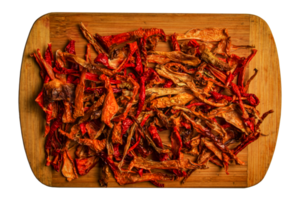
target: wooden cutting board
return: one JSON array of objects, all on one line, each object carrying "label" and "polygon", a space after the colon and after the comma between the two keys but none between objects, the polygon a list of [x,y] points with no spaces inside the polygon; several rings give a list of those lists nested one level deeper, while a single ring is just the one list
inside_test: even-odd
[{"label": "wooden cutting board", "polygon": [[[80,56],[84,56],[87,42],[81,34],[78,23],[83,22],[91,33],[95,34],[106,35],[116,34],[141,28],[162,28],[166,34],[177,33],[183,33],[192,28],[206,28],[210,27],[221,28],[227,28],[233,44],[238,45],[254,45],[259,52],[250,63],[246,76],[246,80],[256,67],[260,71],[250,86],[250,93],[255,93],[261,100],[258,110],[262,113],[270,109],[276,111],[265,120],[261,127],[261,131],[269,136],[262,136],[239,154],[239,158],[245,162],[246,166],[234,165],[229,166],[229,175],[225,174],[224,170],[210,163],[208,169],[195,171],[185,184],[181,185],[179,181],[165,183],[165,187],[249,187],[257,184],[263,179],[270,165],[275,148],[279,128],[281,108],[281,85],[279,63],[276,47],[270,28],[264,20],[254,15],[242,14],[142,14],[129,14],[55,13],[49,13],[37,19],[32,28],[27,41],[23,57],[20,80],[19,97],[19,106],[21,127],[24,144],[28,160],[35,177],[42,183],[49,186],[64,187],[98,187],[99,170],[97,166],[86,175],[69,182],[59,173],[45,166],[44,139],[43,135],[45,123],[45,117],[43,112],[34,101],[43,86],[39,73],[39,67],[30,56],[38,47],[43,53],[51,41],[53,53],[58,49],[63,49],[71,38],[76,41],[76,53]],[[150,182],[126,185],[125,187],[154,187]],[[243,49],[233,53],[242,56],[249,56],[250,50]],[[157,50],[170,50],[169,45],[165,43],[159,43]],[[111,175],[108,187],[120,187]],[[162,133],[162,140],[168,142],[168,134]],[[92,57],[96,56],[95,51]]]}]

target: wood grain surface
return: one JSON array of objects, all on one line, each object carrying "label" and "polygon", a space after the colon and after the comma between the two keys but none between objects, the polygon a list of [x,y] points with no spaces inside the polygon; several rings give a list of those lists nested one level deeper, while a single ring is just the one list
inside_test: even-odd
[{"label": "wood grain surface", "polygon": [[[87,14],[81,13],[50,13],[39,18],[34,24],[29,35],[24,52],[21,71],[19,94],[19,106],[21,127],[24,145],[29,163],[36,178],[42,183],[49,186],[64,187],[98,187],[99,170],[97,166],[86,175],[69,182],[59,173],[45,166],[44,139],[43,135],[45,123],[45,117],[43,112],[34,101],[43,86],[39,73],[39,67],[30,56],[38,47],[43,53],[47,46],[47,43],[51,42],[53,52],[59,49],[64,49],[70,39],[76,40],[76,54],[83,57],[85,52],[87,42],[81,33],[79,27],[79,23],[83,22],[92,34],[109,35],[130,31],[140,28],[162,28],[166,34],[177,33],[183,33],[192,28],[206,28],[210,27],[221,28],[227,28],[233,44],[238,45],[254,45],[259,51],[251,62],[246,74],[246,79],[254,73],[253,69],[257,68],[259,73],[250,86],[249,92],[254,93],[260,98],[261,102],[257,109],[262,113],[273,108],[275,112],[266,119],[261,127],[262,132],[269,136],[262,136],[248,147],[238,154],[239,158],[247,164],[243,166],[233,164],[229,166],[229,175],[225,175],[225,170],[209,163],[209,169],[197,170],[188,180],[185,184],[181,185],[179,181],[165,182],[165,187],[249,187],[257,184],[263,179],[270,165],[275,148],[279,128],[281,108],[281,85],[279,63],[276,47],[271,31],[266,22],[257,16],[245,14],[232,14],[228,15],[218,14],[110,14],[91,13]],[[131,184],[123,187],[154,187],[150,182]],[[170,50],[169,44],[160,42],[157,49],[164,51]],[[249,56],[250,50],[242,49],[234,52],[240,56]],[[108,187],[120,187],[111,174]],[[169,136],[166,131],[161,134],[163,142],[169,142]],[[92,57],[97,56],[94,51]]]}]

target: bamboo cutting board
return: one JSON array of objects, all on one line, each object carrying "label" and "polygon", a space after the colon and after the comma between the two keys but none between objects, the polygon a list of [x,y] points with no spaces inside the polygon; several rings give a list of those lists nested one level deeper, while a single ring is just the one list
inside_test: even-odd
[{"label": "bamboo cutting board", "polygon": [[[87,42],[81,33],[79,27],[79,23],[83,22],[92,34],[108,35],[131,31],[140,28],[162,28],[166,34],[177,33],[183,33],[192,28],[206,28],[210,27],[221,28],[227,28],[233,44],[238,45],[254,45],[259,51],[251,62],[246,75],[246,79],[253,74],[254,67],[260,71],[250,86],[249,93],[255,93],[261,100],[258,110],[262,113],[270,109],[276,111],[266,119],[261,127],[262,133],[269,135],[262,136],[239,154],[239,158],[245,162],[246,166],[234,165],[229,166],[229,175],[225,175],[225,170],[209,163],[209,169],[195,171],[185,184],[181,185],[179,181],[165,182],[165,187],[249,187],[257,184],[263,179],[269,167],[275,148],[279,128],[281,108],[281,85],[279,63],[276,47],[270,28],[264,20],[254,15],[240,14],[165,14],[118,14],[50,13],[39,18],[33,25],[26,44],[22,63],[19,93],[19,107],[21,127],[24,144],[28,160],[35,177],[42,183],[48,186],[63,187],[98,187],[99,167],[95,167],[86,175],[69,182],[59,173],[45,166],[44,141],[43,137],[45,122],[45,117],[43,112],[34,101],[43,86],[39,73],[39,67],[30,56],[38,47],[43,53],[51,41],[53,53],[58,49],[64,49],[70,39],[76,40],[76,54],[83,57],[86,49]],[[125,185],[124,187],[154,187],[150,182]],[[250,50],[243,49],[233,53],[245,57],[250,54]],[[165,43],[159,43],[157,50],[170,50],[169,45]],[[119,187],[111,174],[108,187]],[[161,133],[163,143],[168,141],[168,134]],[[95,51],[92,57],[96,56]]]}]

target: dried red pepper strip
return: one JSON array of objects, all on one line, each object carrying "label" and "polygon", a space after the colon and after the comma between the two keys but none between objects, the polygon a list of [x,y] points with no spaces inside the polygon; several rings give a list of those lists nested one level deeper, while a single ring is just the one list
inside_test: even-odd
[{"label": "dried red pepper strip", "polygon": [[76,54],[75,49],[75,41],[73,40],[71,40],[68,44],[65,49],[67,52],[72,54]]},{"label": "dried red pepper strip", "polygon": [[245,92],[244,89],[244,80],[245,76],[246,68],[251,60],[252,60],[255,55],[256,55],[257,51],[256,49],[252,49],[252,51],[251,55],[247,58],[245,63],[241,68],[241,72],[239,73],[238,80],[238,86],[240,86],[241,87],[243,92]]},{"label": "dried red pepper strip", "polygon": [[50,43],[49,42],[48,47],[46,50],[44,57],[45,57],[45,61],[49,64],[52,65],[52,63],[54,60],[53,54],[52,51],[52,44]]},{"label": "dried red pepper strip", "polygon": [[138,49],[135,51],[136,59],[136,64],[135,71],[141,76],[143,75],[144,71],[141,58],[139,50]]},{"label": "dried red pepper strip", "polygon": [[181,121],[180,124],[187,129],[191,129],[191,125],[188,123]]},{"label": "dried red pepper strip", "polygon": [[56,62],[55,64],[55,68],[54,66],[53,71],[57,74],[75,74],[79,72],[78,70],[63,68]]},{"label": "dried red pepper strip", "polygon": [[198,106],[207,105],[205,103],[201,102],[195,102],[197,103],[192,103],[186,106],[186,107],[190,109],[190,108],[194,106]]},{"label": "dried red pepper strip", "polygon": [[119,67],[112,72],[114,73],[119,72],[123,70],[125,68],[126,68],[127,63],[128,63],[135,52],[137,51],[138,47],[136,42],[132,42],[134,43],[128,43],[127,46],[129,46],[129,56],[128,54],[126,59],[124,59],[124,61],[118,66]]},{"label": "dried red pepper strip", "polygon": [[174,128],[173,126],[173,130],[171,134],[171,140],[172,146],[171,150],[173,154],[173,159],[179,159],[179,155],[182,147],[182,140],[180,136],[179,129],[179,128],[175,126]]},{"label": "dried red pepper strip", "polygon": [[210,64],[209,64],[207,68],[213,75],[223,83],[225,84],[227,79],[227,76],[222,72],[215,67]]},{"label": "dried red pepper strip", "polygon": [[51,125],[49,133],[48,133],[45,145],[45,150],[47,158],[46,165],[47,166],[49,166],[51,162],[50,157],[49,159],[50,152],[52,148],[52,143],[54,136],[55,131],[62,125],[62,117],[63,111],[60,107],[58,115],[54,122]]},{"label": "dried red pepper strip", "polygon": [[170,40],[171,38],[171,43],[173,51],[180,51],[180,47],[176,38],[176,34],[175,32],[172,36],[171,34]]},{"label": "dried red pepper strip", "polygon": [[[75,48],[75,41],[73,40],[71,40],[68,44],[65,49],[65,51],[71,54],[72,54],[76,55]],[[70,69],[79,70],[79,65],[75,63],[72,62],[70,66]],[[68,76],[67,79],[68,81]],[[76,84],[78,84],[77,82]]]},{"label": "dried red pepper strip", "polygon": [[116,143],[118,144],[113,144],[114,155],[113,153],[113,155],[116,161],[120,161],[121,159],[121,155],[119,151],[119,148],[120,144]]},{"label": "dried red pepper strip", "polygon": [[80,124],[80,129],[83,136],[87,131],[86,126],[86,125],[88,122],[84,122]]},{"label": "dried red pepper strip", "polygon": [[122,133],[121,131],[122,137],[124,135],[129,128],[133,123],[133,121],[128,118],[126,118],[126,119],[122,121]]},{"label": "dried red pepper strip", "polygon": [[260,133],[256,133],[255,135],[251,135],[246,138],[246,140],[245,140],[238,146],[234,149],[234,154],[236,155],[241,151],[247,146],[251,143],[258,139],[260,135]]},{"label": "dried red pepper strip", "polygon": [[253,117],[243,120],[247,127],[248,126],[253,133],[255,130],[255,124],[254,126],[255,122],[255,119]]},{"label": "dried red pepper strip", "polygon": [[[248,102],[253,106],[257,106],[260,102],[259,98],[254,94],[242,93],[241,91],[241,96],[244,97],[246,97]],[[241,87],[240,90],[242,90]]]},{"label": "dried red pepper strip", "polygon": [[98,163],[99,159],[98,157],[92,156],[93,157],[83,158],[75,159],[76,166],[77,168],[78,174],[82,176],[85,175]]},{"label": "dried red pepper strip", "polygon": [[194,39],[192,39],[188,42],[188,46],[192,46],[192,47],[196,48],[196,56],[199,56],[200,54],[199,48],[200,46],[198,42]]},{"label": "dried red pepper strip", "polygon": [[107,55],[105,53],[102,53],[98,54],[98,56],[94,59],[94,63],[98,64],[102,64],[108,68],[113,70],[115,68],[110,67],[109,64]]},{"label": "dried red pepper strip", "polygon": [[226,87],[229,86],[232,81],[233,81],[234,77],[230,71],[225,84]]},{"label": "dried red pepper strip", "polygon": [[129,148],[128,153],[135,149],[139,144],[141,139],[141,135],[139,133],[138,139],[134,145],[133,145]]},{"label": "dried red pepper strip", "polygon": [[59,172],[62,161],[62,155],[60,150],[58,149],[54,149],[56,150],[53,150],[52,154],[54,157],[53,161],[51,162],[51,166],[53,167],[55,171]]},{"label": "dried red pepper strip", "polygon": [[144,36],[140,38],[138,42],[139,50],[140,50],[142,59],[146,64],[147,66],[147,54],[146,45],[147,39],[145,34]]},{"label": "dried red pepper strip", "polygon": [[149,131],[151,138],[152,136],[152,139],[156,145],[157,146],[160,148],[164,148],[163,147],[162,141],[158,133],[155,125],[153,124],[155,123],[150,123],[149,127],[148,128],[148,133]]},{"label": "dried red pepper strip", "polygon": [[140,79],[139,99],[137,111],[135,117],[137,118],[141,112],[143,108],[145,101],[146,96],[145,91],[145,82],[146,78],[145,76],[141,76]]},{"label": "dried red pepper strip", "polygon": [[241,94],[239,89],[237,85],[233,83],[231,83],[231,87],[234,93],[236,93],[239,99],[239,104],[241,109],[243,113],[242,117],[243,119],[247,119],[249,117],[248,114],[245,109],[243,104]]},{"label": "dried red pepper strip", "polygon": [[174,84],[172,80],[167,80],[163,87],[165,88],[169,88]]},{"label": "dried red pepper strip", "polygon": [[214,91],[210,92],[210,93],[213,97],[214,99],[218,100],[225,99],[230,102],[234,99],[230,96],[225,95],[218,93]]}]

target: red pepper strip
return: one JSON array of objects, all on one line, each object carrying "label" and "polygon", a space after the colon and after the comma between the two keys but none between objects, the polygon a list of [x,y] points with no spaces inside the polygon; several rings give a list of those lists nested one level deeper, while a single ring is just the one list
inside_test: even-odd
[{"label": "red pepper strip", "polygon": [[[140,134],[139,133],[137,141],[133,146],[132,145],[128,151],[128,153],[133,150],[139,145],[141,138],[142,135]],[[149,114],[145,116],[142,121],[140,125],[142,126],[140,127],[143,127],[147,120],[151,115],[152,114]],[[145,136],[142,137],[145,138]]]},{"label": "red pepper strip", "polygon": [[173,130],[171,136],[171,142],[172,146],[171,150],[173,154],[173,159],[179,159],[179,155],[181,151],[182,145],[182,141],[180,136],[178,127],[175,126],[174,128],[173,126]]},{"label": "red pepper strip", "polygon": [[65,49],[67,52],[72,54],[76,54],[75,49],[75,41],[73,40],[71,40],[68,44]]},{"label": "red pepper strip", "polygon": [[167,80],[163,87],[165,88],[169,88],[174,84],[172,80]]},{"label": "red pepper strip", "polygon": [[50,152],[52,148],[52,144],[53,138],[55,132],[62,124],[62,117],[63,111],[62,113],[62,108],[60,108],[59,111],[58,115],[54,122],[51,125],[49,133],[47,136],[46,142],[45,145],[45,150],[47,158],[46,159],[46,166],[49,166],[51,162],[50,157],[49,159]]},{"label": "red pepper strip", "polygon": [[138,44],[139,48],[141,52],[142,58],[145,63],[147,62],[147,53],[146,46],[147,38],[145,34],[144,36],[139,39]]},{"label": "red pepper strip", "polygon": [[153,124],[155,123],[151,123],[148,128],[148,131],[151,136],[152,140],[153,140],[157,147],[162,148],[163,148],[162,140],[161,139],[158,133],[155,125]]},{"label": "red pepper strip", "polygon": [[144,71],[141,58],[139,50],[138,49],[135,51],[136,59],[136,64],[135,71],[141,76],[143,75]]},{"label": "red pepper strip", "polygon": [[[76,55],[75,48],[75,41],[73,40],[71,40],[68,44],[65,49],[65,51],[71,54],[72,54]],[[71,65],[69,65],[71,70],[72,69],[73,69],[78,71],[79,69],[79,65],[75,63],[71,63]],[[79,83],[79,79],[78,82],[71,82],[69,83],[77,84]],[[67,78],[67,83],[68,81],[68,77],[71,75],[68,75]]]},{"label": "red pepper strip", "polygon": [[56,61],[55,63],[55,67],[53,69],[54,72],[58,74],[70,74],[79,73],[79,71],[74,69],[69,69],[61,67],[59,63]]},{"label": "red pepper strip", "polygon": [[80,129],[82,133],[83,136],[87,131],[86,126],[86,125],[88,122],[84,122],[80,124]]},{"label": "red pepper strip", "polygon": [[186,45],[191,46],[195,48],[196,48],[196,56],[199,56],[200,55],[199,46],[200,46],[198,42],[194,39],[191,39],[188,43],[188,44]]},{"label": "red pepper strip", "polygon": [[164,188],[165,186],[165,184],[157,182],[158,181],[150,181],[151,183],[157,187]]},{"label": "red pepper strip", "polygon": [[145,82],[146,78],[145,76],[141,76],[140,79],[139,99],[138,106],[135,117],[137,118],[141,112],[143,108],[146,96],[145,93]]},{"label": "red pepper strip", "polygon": [[107,55],[103,53],[101,53],[99,54],[98,55],[94,60],[94,63],[99,64],[97,63],[102,64],[105,66],[110,69],[114,69],[110,67],[109,64]]},{"label": "red pepper strip", "polygon": [[232,81],[233,81],[234,77],[230,71],[226,81],[225,86],[228,87]]},{"label": "red pepper strip", "polygon": [[230,96],[225,95],[218,93],[214,91],[213,90],[210,94],[212,95],[215,100],[220,100],[225,99],[230,102],[234,99]]},{"label": "red pepper strip", "polygon": [[257,130],[261,124],[264,119],[270,114],[274,112],[273,110],[270,110],[266,112],[262,115],[261,119],[263,120],[259,121],[258,122],[256,125],[255,129]]},{"label": "red pepper strip", "polygon": [[128,153],[135,149],[139,144],[141,139],[141,135],[139,133],[138,139],[134,145],[133,145],[129,148]]},{"label": "red pepper strip", "polygon": [[137,152],[144,158],[148,157],[152,152],[147,150],[146,148],[139,144],[136,146],[136,148]]},{"label": "red pepper strip", "polygon": [[147,71],[145,71],[144,75],[146,79],[145,82],[148,82],[154,79],[158,81],[160,80],[160,78],[156,71],[152,68],[147,68]]},{"label": "red pepper strip", "polygon": [[177,170],[173,169],[172,171],[176,176],[181,177],[186,177],[186,175],[187,175],[185,171]]},{"label": "red pepper strip", "polygon": [[[72,83],[77,79],[78,79],[78,78],[72,75],[68,75],[67,78],[67,83]],[[78,81],[79,81],[80,80],[78,80]]]},{"label": "red pepper strip", "polygon": [[246,63],[242,66],[242,70],[239,74],[238,79],[238,86],[240,86],[241,87],[243,92],[245,92],[244,89],[244,80],[246,69],[246,68],[251,60],[252,60],[255,55],[256,55],[257,51],[256,49],[252,49],[252,52],[250,56],[246,59]]},{"label": "red pepper strip", "polygon": [[226,58],[222,58],[218,57],[218,59],[226,63],[227,62]]},{"label": "red pepper strip", "polygon": [[52,66],[52,61],[54,61],[53,55],[52,52],[52,45],[50,42],[48,45],[48,49],[47,47],[46,51],[44,55],[45,59],[46,62]]},{"label": "red pepper strip", "polygon": [[55,171],[59,172],[62,160],[62,155],[60,150],[59,149],[55,149],[52,153],[52,154],[54,157],[53,161],[51,162],[51,166],[53,167]]},{"label": "red pepper strip", "polygon": [[225,124],[221,125],[223,129],[230,128],[231,126],[232,125],[226,122]]},{"label": "red pepper strip", "polygon": [[114,154],[113,155],[116,161],[120,161],[121,159],[121,155],[119,151],[119,145],[120,145],[118,142],[117,144],[113,144]]},{"label": "red pepper strip", "polygon": [[[253,106],[257,106],[260,102],[259,98],[254,94],[250,94],[244,93],[241,92],[241,96],[244,97],[246,97],[248,102]],[[240,90],[242,90],[241,88]]]},{"label": "red pepper strip", "polygon": [[212,118],[213,121],[217,123],[218,123],[216,119],[217,118]]},{"label": "red pepper strip", "polygon": [[43,91],[41,91],[38,95],[36,99],[35,98],[35,102],[37,102],[39,106],[43,109],[44,112],[48,111],[47,110],[44,106],[43,95]]},{"label": "red pepper strip", "polygon": [[187,129],[191,129],[191,125],[188,123],[181,121],[180,124]]},{"label": "red pepper strip", "polygon": [[233,87],[231,87],[234,93],[237,94],[237,95],[239,99],[239,104],[241,109],[243,113],[242,117],[243,119],[247,119],[249,117],[248,114],[245,109],[243,104],[240,91],[237,85],[232,82],[231,85]]},{"label": "red pepper strip", "polygon": [[236,155],[241,151],[247,146],[251,143],[258,139],[260,135],[260,133],[256,133],[255,135],[250,135],[239,145],[234,149],[234,155]]},{"label": "red pepper strip", "polygon": [[79,82],[79,78],[76,77],[72,75],[68,75],[67,78],[67,83],[71,83],[75,85],[77,85]]},{"label": "red pepper strip", "polygon": [[121,135],[123,136],[126,132],[128,129],[133,123],[129,118],[126,118],[126,119],[122,121],[122,128]]},{"label": "red pepper strip", "polygon": [[206,104],[202,102],[198,102],[196,103],[192,103],[186,106],[188,109],[189,109],[194,106],[201,106]]},{"label": "red pepper strip", "polygon": [[78,174],[82,176],[85,175],[98,163],[99,159],[98,157],[92,156],[91,157],[75,159],[76,166],[77,168]]},{"label": "red pepper strip", "polygon": [[129,56],[128,54],[126,59],[124,59],[124,61],[118,66],[119,67],[112,72],[114,73],[119,72],[125,68],[127,63],[129,62],[132,56],[136,51],[138,48],[137,43],[135,42],[131,43],[126,44],[129,46],[129,51],[130,49]]},{"label": "red pepper strip", "polygon": [[37,55],[41,63],[43,64],[44,68],[51,79],[51,80],[56,79],[52,68],[51,64],[50,64],[44,60],[43,55],[42,57],[41,53],[39,49],[37,49]]},{"label": "red pepper strip", "polygon": [[255,124],[254,126],[255,122],[255,119],[253,117],[243,120],[247,127],[248,126],[251,130],[253,133],[255,130]]},{"label": "red pepper strip", "polygon": [[140,168],[138,171],[139,176],[142,177],[144,169]]},{"label": "red pepper strip", "polygon": [[171,43],[173,51],[180,51],[180,47],[176,38],[176,34],[175,32],[172,36],[171,34],[170,40],[171,38]]},{"label": "red pepper strip", "polygon": [[209,64],[207,68],[213,75],[223,83],[225,84],[227,79],[227,76],[222,72],[215,67],[210,64]]}]

